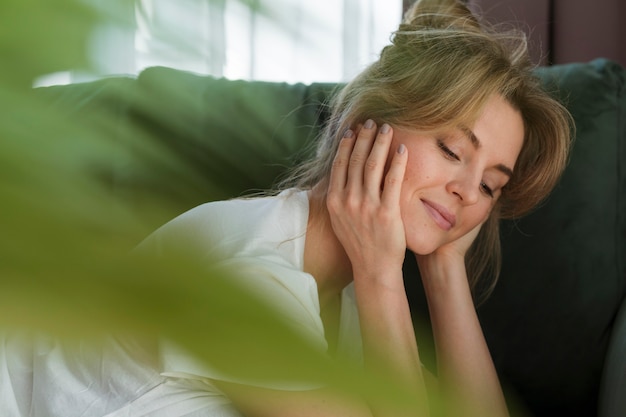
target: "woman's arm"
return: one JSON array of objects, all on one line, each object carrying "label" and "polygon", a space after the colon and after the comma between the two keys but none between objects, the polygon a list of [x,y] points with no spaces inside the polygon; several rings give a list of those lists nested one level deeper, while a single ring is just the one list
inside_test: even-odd
[{"label": "woman's arm", "polygon": [[213,381],[213,384],[226,394],[243,416],[248,417],[353,417],[373,417],[365,402],[355,398],[350,398],[345,394],[329,388],[322,388],[314,390],[300,391],[286,391],[263,388],[220,381]]},{"label": "woman's arm", "polygon": [[437,355],[440,396],[447,401],[438,401],[447,407],[446,415],[481,416],[497,417],[509,415],[498,377],[475,310],[467,278],[464,262],[464,254],[480,229],[479,225],[475,230],[457,241],[440,248],[432,254],[424,256],[417,256],[423,283],[428,302]]},{"label": "woman's arm", "polygon": [[[350,134],[342,140],[334,162],[327,197],[327,204],[334,233],[341,243],[351,263],[363,343],[366,374],[380,383],[383,389],[362,397],[349,397],[328,387],[306,391],[281,391],[215,381],[215,385],[226,394],[243,414],[249,417],[281,416],[336,417],[417,417],[429,415],[428,404],[412,322],[403,282],[402,269],[406,248],[405,233],[400,214],[399,197],[408,155],[404,148],[390,152],[392,128],[382,128],[378,133],[375,124],[368,124],[359,130],[358,138]],[[408,395],[391,398],[384,389],[391,386]],[[385,175],[387,161],[390,167]]]},{"label": "woman's arm", "polygon": [[428,415],[428,406],[426,392],[410,312],[403,281],[402,266],[406,249],[405,231],[400,211],[400,193],[407,161],[407,151],[403,146],[396,150],[390,150],[392,139],[392,129],[386,124],[378,132],[374,123],[370,121],[360,128],[356,139],[352,133],[343,138],[334,162],[327,198],[327,203],[334,232],[344,248],[351,262],[356,296],[363,339],[366,369],[400,384],[410,393],[413,401],[402,408],[388,402],[382,397],[379,402],[371,403],[375,416]]}]

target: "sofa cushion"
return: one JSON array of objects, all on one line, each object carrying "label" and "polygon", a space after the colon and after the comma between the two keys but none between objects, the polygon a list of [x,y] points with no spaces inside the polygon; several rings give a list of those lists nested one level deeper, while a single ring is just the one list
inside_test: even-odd
[{"label": "sofa cushion", "polygon": [[[141,169],[133,174],[134,188],[140,193],[155,193],[171,201],[176,201],[177,208],[181,211],[207,201],[234,197],[242,194],[270,188],[287,168],[310,154],[310,145],[315,138],[321,102],[334,85],[319,85],[315,88],[301,84],[235,81],[199,75],[163,67],[154,67],[143,71],[140,75],[130,116],[134,123],[151,142],[147,149],[136,149],[136,159],[141,161]],[[156,148],[166,151],[160,156],[150,156],[147,152]]]},{"label": "sofa cushion", "polygon": [[600,392],[599,417],[623,417],[626,413],[626,378],[626,298],[622,304],[612,329],[610,341],[605,362]]}]

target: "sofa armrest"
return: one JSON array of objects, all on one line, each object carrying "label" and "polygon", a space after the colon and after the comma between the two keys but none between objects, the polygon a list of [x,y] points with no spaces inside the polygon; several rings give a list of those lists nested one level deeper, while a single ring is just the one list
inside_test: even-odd
[{"label": "sofa armrest", "polygon": [[624,298],[614,324],[605,361],[600,390],[598,417],[621,417],[626,416],[626,373],[626,298]]}]

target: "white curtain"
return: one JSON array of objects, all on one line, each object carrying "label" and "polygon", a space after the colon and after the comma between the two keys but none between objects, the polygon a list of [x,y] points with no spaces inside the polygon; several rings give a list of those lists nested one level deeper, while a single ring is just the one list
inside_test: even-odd
[{"label": "white curtain", "polygon": [[398,26],[402,11],[402,0],[138,0],[137,15],[137,70],[154,65],[162,65],[234,79],[248,79],[285,82],[342,81],[350,79],[366,65],[376,59],[382,47],[388,43],[391,33]]}]

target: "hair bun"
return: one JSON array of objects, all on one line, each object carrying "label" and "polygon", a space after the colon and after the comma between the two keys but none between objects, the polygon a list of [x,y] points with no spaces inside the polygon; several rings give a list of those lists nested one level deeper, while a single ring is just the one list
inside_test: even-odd
[{"label": "hair bun", "polygon": [[481,30],[481,25],[477,18],[463,1],[459,0],[416,0],[405,13],[403,18],[402,29],[407,30],[432,29],[446,29],[450,27],[477,30]]}]

